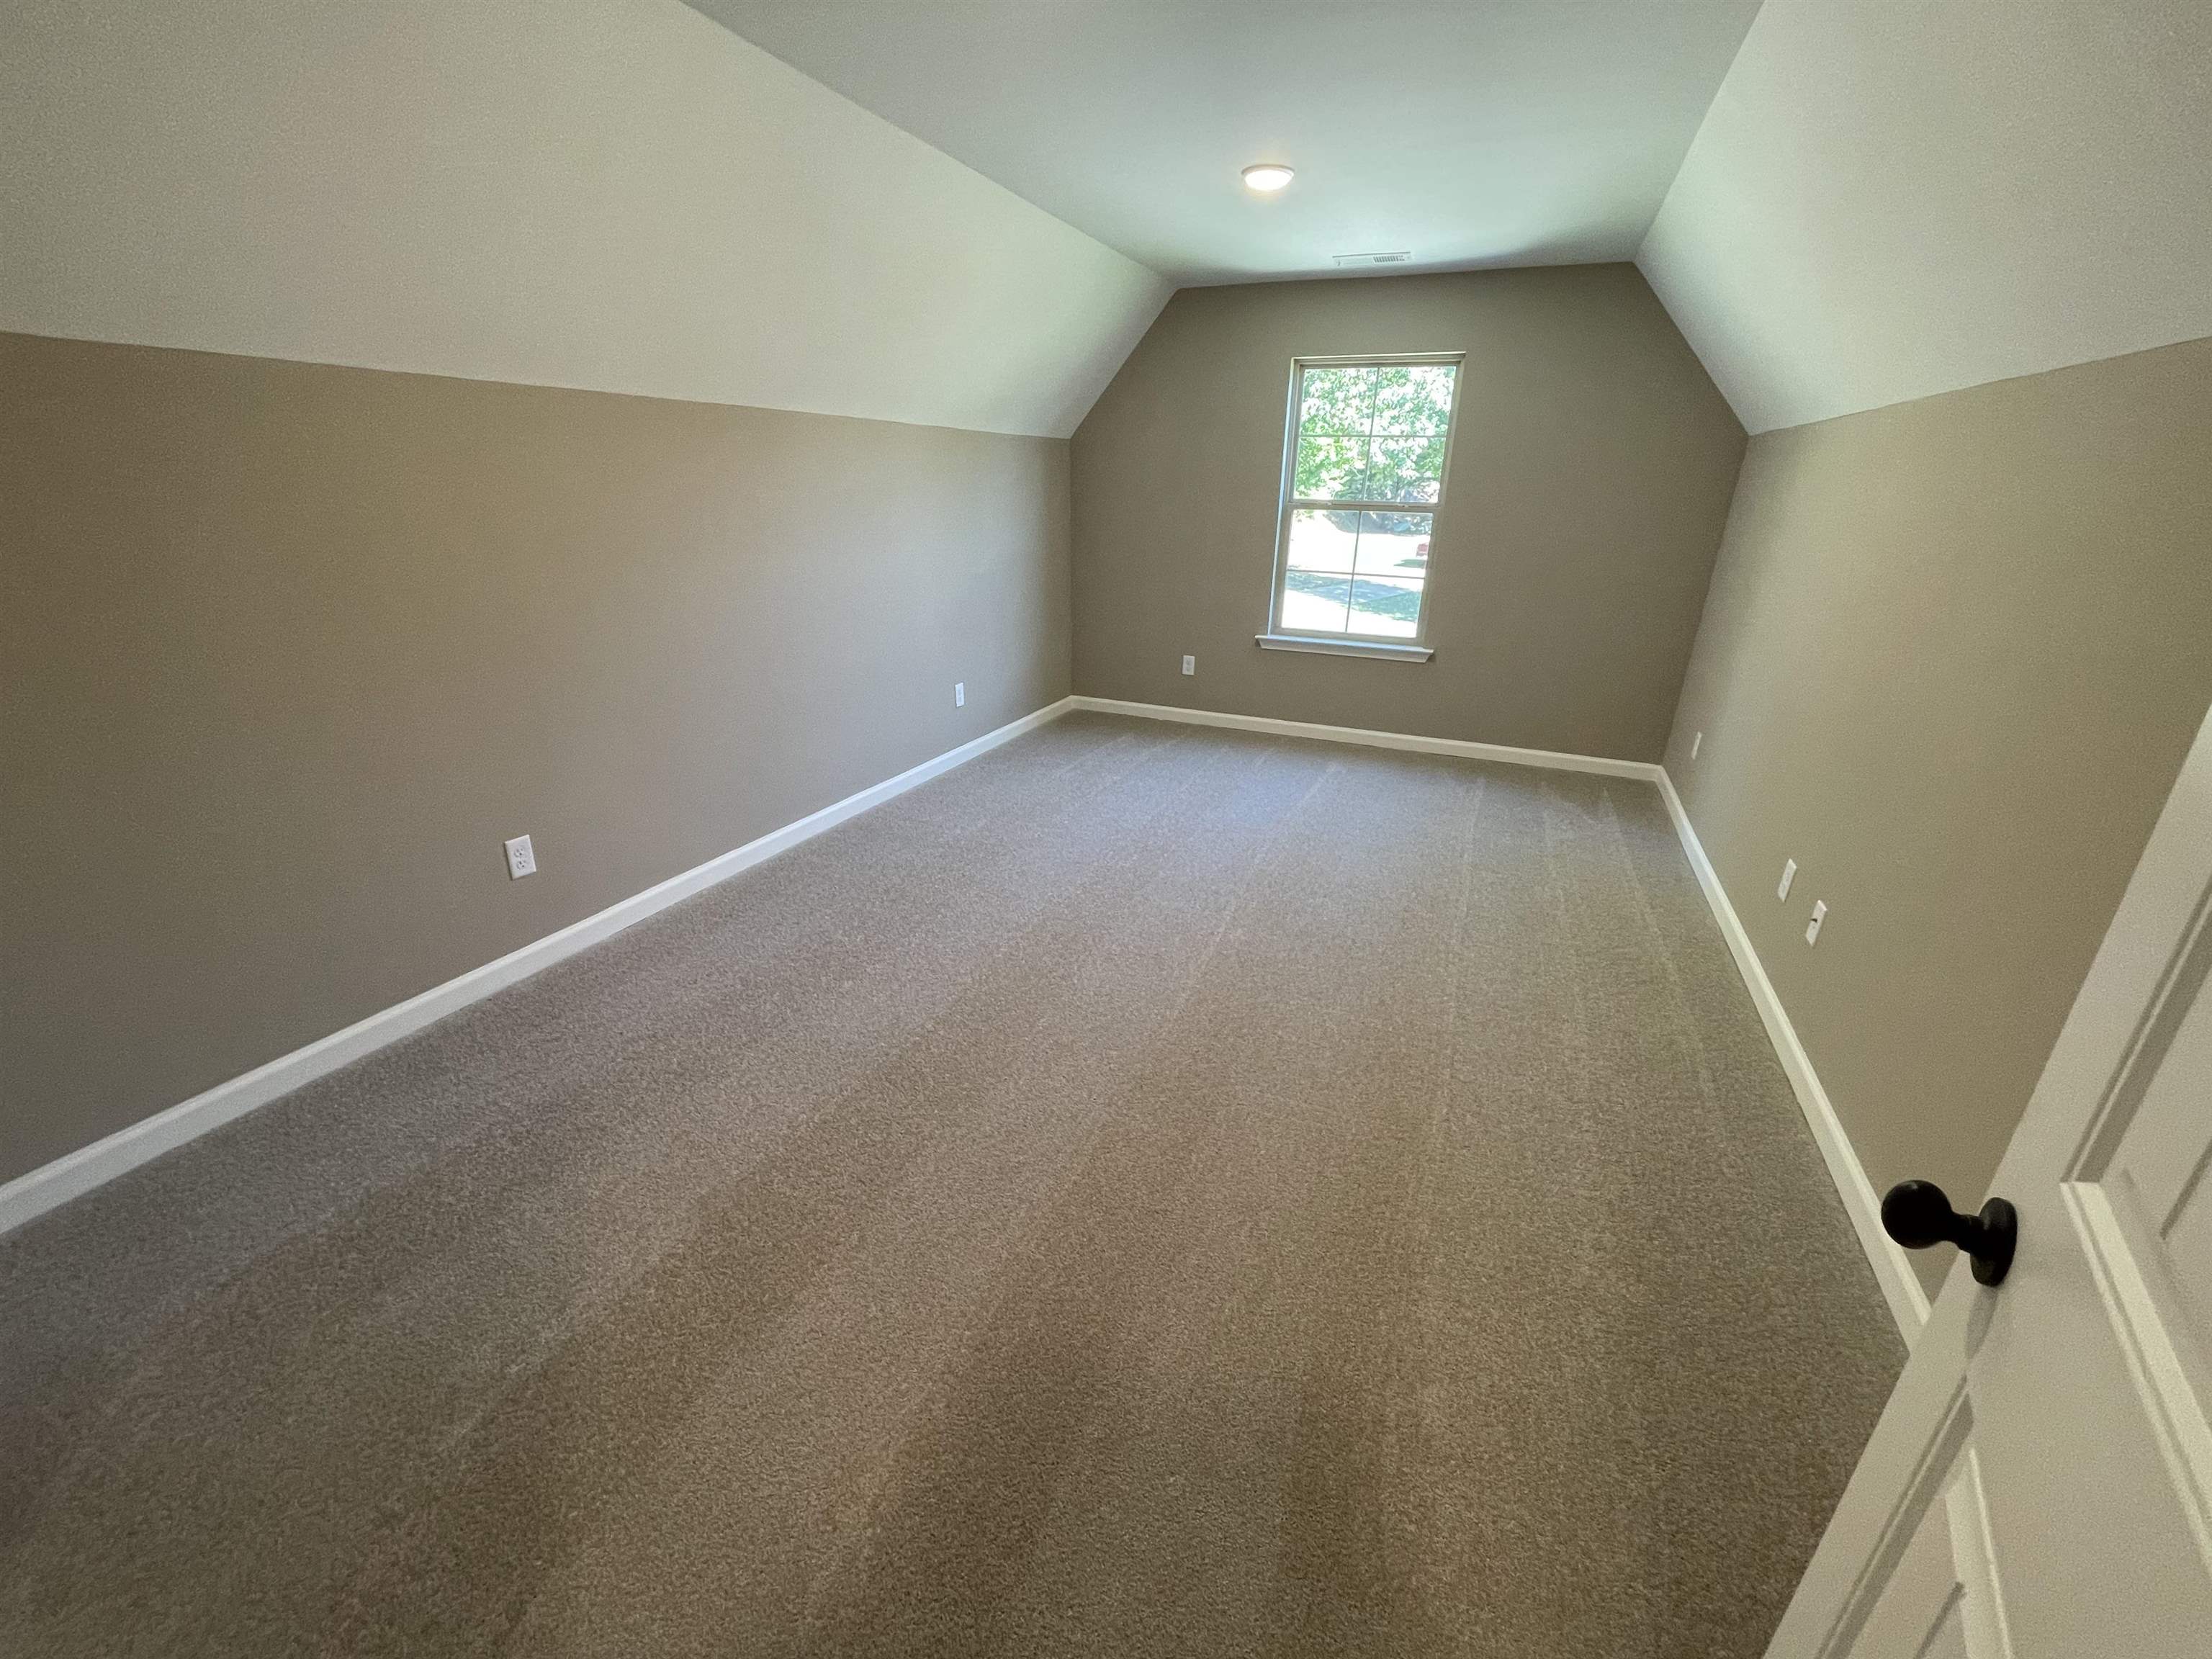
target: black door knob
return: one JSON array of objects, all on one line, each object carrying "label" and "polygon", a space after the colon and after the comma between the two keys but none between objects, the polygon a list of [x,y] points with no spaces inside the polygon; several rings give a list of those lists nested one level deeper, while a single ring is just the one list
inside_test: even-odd
[{"label": "black door knob", "polygon": [[2017,1216],[2014,1205],[2001,1198],[1990,1198],[1977,1217],[1957,1212],[1940,1187],[1924,1181],[1905,1181],[1892,1188],[1881,1202],[1881,1218],[1887,1234],[1906,1249],[1920,1249],[1947,1242],[1958,1246],[1970,1256],[1972,1275],[1979,1284],[1994,1286],[2002,1282],[2013,1261],[2017,1236]]}]

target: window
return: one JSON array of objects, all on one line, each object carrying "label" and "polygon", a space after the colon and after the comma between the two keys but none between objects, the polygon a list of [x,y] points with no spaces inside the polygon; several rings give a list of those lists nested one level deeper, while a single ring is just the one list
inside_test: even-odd
[{"label": "window", "polygon": [[1332,644],[1402,655],[1422,641],[1429,556],[1436,511],[1443,502],[1449,436],[1462,357],[1455,354],[1369,359],[1303,359],[1295,363],[1269,635],[1262,642]]}]

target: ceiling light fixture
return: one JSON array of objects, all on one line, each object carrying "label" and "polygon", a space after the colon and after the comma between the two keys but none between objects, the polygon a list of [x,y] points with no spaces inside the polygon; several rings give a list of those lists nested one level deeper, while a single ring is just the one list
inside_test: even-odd
[{"label": "ceiling light fixture", "polygon": [[1243,180],[1249,188],[1259,192],[1270,193],[1280,191],[1291,182],[1294,175],[1292,167],[1277,163],[1261,163],[1246,167],[1242,171]]}]

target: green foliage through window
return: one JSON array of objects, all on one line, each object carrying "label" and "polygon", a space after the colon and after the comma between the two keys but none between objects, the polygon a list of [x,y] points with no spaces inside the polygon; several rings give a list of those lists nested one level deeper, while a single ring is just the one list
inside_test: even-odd
[{"label": "green foliage through window", "polygon": [[1275,626],[1286,631],[1412,639],[1419,630],[1433,513],[1419,509],[1440,502],[1457,363],[1307,364],[1298,376],[1291,502]]}]

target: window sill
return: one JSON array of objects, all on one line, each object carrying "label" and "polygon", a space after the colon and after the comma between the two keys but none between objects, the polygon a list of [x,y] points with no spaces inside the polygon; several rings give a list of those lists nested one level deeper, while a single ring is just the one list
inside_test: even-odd
[{"label": "window sill", "polygon": [[1363,658],[1407,663],[1419,663],[1429,661],[1434,654],[1432,649],[1420,646],[1356,640],[1336,640],[1264,632],[1255,638],[1261,648]]}]

